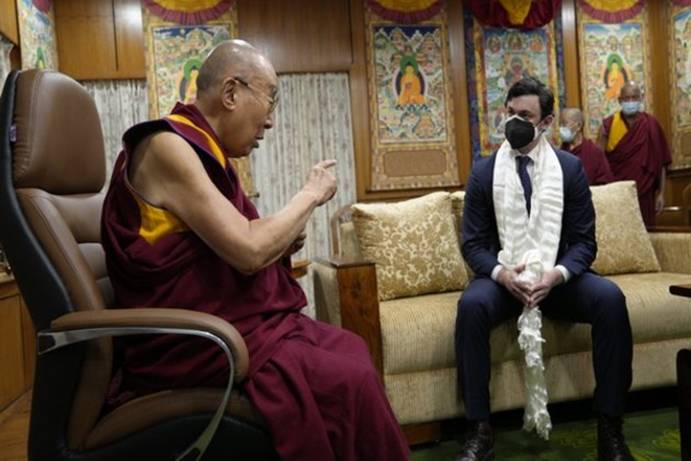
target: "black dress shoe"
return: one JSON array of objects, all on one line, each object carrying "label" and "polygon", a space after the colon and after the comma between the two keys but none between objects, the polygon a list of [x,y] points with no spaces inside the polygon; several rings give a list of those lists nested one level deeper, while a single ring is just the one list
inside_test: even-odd
[{"label": "black dress shoe", "polygon": [[455,461],[494,461],[494,452],[493,448],[494,442],[494,435],[491,426],[486,422],[470,422],[471,427],[466,436],[465,441]]},{"label": "black dress shoe", "polygon": [[622,420],[619,416],[614,418],[601,416],[598,421],[598,461],[635,461],[625,441],[622,431]]}]

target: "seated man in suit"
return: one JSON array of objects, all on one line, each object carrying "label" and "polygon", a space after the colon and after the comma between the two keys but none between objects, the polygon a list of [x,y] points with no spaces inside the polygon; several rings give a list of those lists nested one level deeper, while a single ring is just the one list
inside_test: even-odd
[{"label": "seated man in suit", "polygon": [[[251,201],[247,198],[229,159],[249,155],[273,124],[273,111],[277,102],[277,76],[270,62],[248,43],[236,40],[219,44],[200,67],[195,104],[177,104],[169,116],[132,127],[124,134],[124,149],[117,160],[103,210],[102,228],[108,268],[118,305],[127,308],[142,306],[181,306],[215,315],[233,324],[246,341],[250,357],[249,371],[242,385],[255,407],[265,418],[276,449],[282,460],[406,460],[409,451],[363,340],[350,332],[312,320],[300,312],[307,299],[290,272],[290,256],[301,246],[303,228],[315,209],[332,198],[337,186],[331,171],[335,161],[324,160],[313,167],[305,184],[281,211],[261,219]],[[229,366],[221,349],[204,339],[166,335],[124,338],[115,344],[124,359],[111,384],[110,402],[113,406],[139,395],[173,387],[226,386]]]},{"label": "seated man in suit", "polygon": [[[575,156],[553,148],[542,134],[553,121],[554,97],[549,89],[535,78],[527,77],[514,84],[509,90],[505,103],[507,109],[506,140],[494,155],[476,161],[468,181],[465,198],[462,251],[475,276],[459,300],[456,327],[455,343],[459,381],[470,429],[457,460],[493,460],[493,434],[490,424],[490,331],[500,323],[517,317],[523,308],[539,306],[547,317],[575,322],[592,324],[593,362],[596,381],[595,402],[598,419],[598,459],[603,460],[633,460],[622,435],[622,418],[625,396],[631,384],[632,336],[625,299],[618,286],[588,270],[596,255],[595,215],[587,179],[580,160]],[[516,278],[526,268],[521,262],[528,252],[540,254],[543,274],[538,283],[528,286]]]}]

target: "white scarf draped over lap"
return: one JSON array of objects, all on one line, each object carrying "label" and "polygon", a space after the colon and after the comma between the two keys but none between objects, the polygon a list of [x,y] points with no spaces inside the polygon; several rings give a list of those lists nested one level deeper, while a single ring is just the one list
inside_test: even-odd
[{"label": "white scarf draped over lap", "polygon": [[[506,140],[497,151],[493,179],[493,199],[501,250],[498,255],[499,263],[510,269],[523,263],[527,266],[518,279],[531,284],[538,282],[544,273],[554,268],[558,251],[561,231],[563,207],[563,172],[555,151],[542,134],[533,155],[531,213],[528,217],[523,189],[517,170],[517,156],[521,154],[512,149]],[[519,344],[525,355],[524,379],[526,391],[526,405],[524,415],[524,429],[529,431],[535,429],[540,436],[547,440],[552,426],[547,407],[548,398],[544,374],[542,351],[541,313],[539,306],[529,309],[524,306],[522,315],[518,318]]]}]

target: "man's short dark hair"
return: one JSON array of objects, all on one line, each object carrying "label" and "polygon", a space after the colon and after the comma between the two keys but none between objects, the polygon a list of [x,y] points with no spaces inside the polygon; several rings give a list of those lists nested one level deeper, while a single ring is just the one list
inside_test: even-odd
[{"label": "man's short dark hair", "polygon": [[505,107],[509,101],[517,97],[527,95],[536,95],[539,99],[541,114],[540,120],[554,113],[554,96],[551,90],[545,85],[534,77],[525,77],[512,85],[507,94],[505,102]]}]

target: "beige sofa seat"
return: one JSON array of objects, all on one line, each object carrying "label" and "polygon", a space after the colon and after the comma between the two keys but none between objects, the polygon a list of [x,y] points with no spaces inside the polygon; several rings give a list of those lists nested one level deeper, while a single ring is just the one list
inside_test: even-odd
[{"label": "beige sofa seat", "polygon": [[[457,303],[463,291],[452,291],[385,300],[377,300],[375,264],[364,262],[353,225],[347,218],[335,226],[338,232],[338,257],[348,262],[323,261],[314,264],[316,306],[318,318],[337,325],[345,318],[344,326],[362,335],[367,342],[382,376],[386,392],[396,416],[412,442],[428,440],[434,436],[416,438],[417,425],[462,416],[464,410],[457,383],[454,344]],[[630,265],[640,271],[605,276],[620,287],[626,298],[634,341],[633,374],[632,390],[672,385],[676,382],[675,360],[677,350],[691,347],[691,299],[670,295],[669,285],[691,283],[691,232],[680,233],[651,233],[638,239],[638,246],[648,238],[654,252],[655,264],[644,266],[632,255],[628,255]],[[589,325],[555,321],[545,318],[543,326],[546,381],[551,403],[590,397],[595,386],[592,366],[592,345]],[[522,358],[517,342],[516,322],[508,321],[493,330],[490,337],[492,366],[490,388],[492,411],[520,408],[525,405]],[[457,193],[454,211],[460,225],[462,196]],[[609,247],[608,262],[611,268],[616,256]],[[608,200],[608,195],[600,191],[599,200]],[[600,214],[610,212],[600,203]],[[619,220],[618,216],[608,216],[613,220]],[[627,185],[619,185],[620,192]]]},{"label": "beige sofa seat", "polygon": [[[397,299],[380,303],[380,317],[382,336],[385,375],[417,372],[456,366],[453,341],[456,317],[456,305],[462,291],[444,293]],[[660,272],[656,273],[618,275],[607,277],[621,287],[626,296],[630,320],[636,343],[644,343],[689,337],[691,329],[691,306],[688,299],[668,294],[667,285],[688,283],[691,277],[685,274]],[[591,350],[590,325],[556,321],[545,318],[543,323],[544,347],[544,356],[549,357]],[[492,364],[519,359],[523,356],[517,344],[516,322],[507,321],[491,332]]]}]

